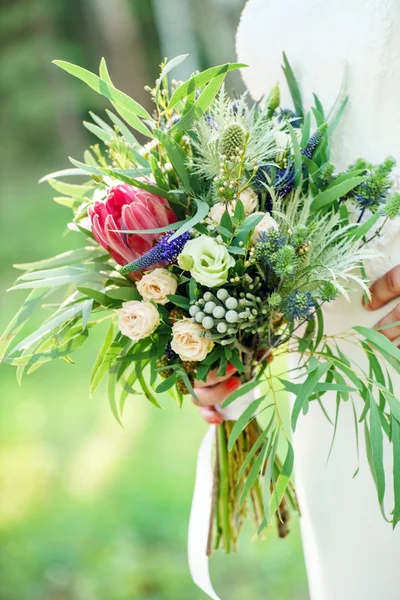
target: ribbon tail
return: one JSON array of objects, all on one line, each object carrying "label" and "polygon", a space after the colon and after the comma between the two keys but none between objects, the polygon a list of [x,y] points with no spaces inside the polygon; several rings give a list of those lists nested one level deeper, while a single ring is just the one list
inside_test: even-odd
[{"label": "ribbon tail", "polygon": [[189,523],[188,542],[188,558],[190,573],[195,584],[205,593],[214,600],[220,600],[213,588],[210,577],[209,568],[209,563],[207,553],[207,547],[212,504],[213,482],[212,455],[213,445],[215,437],[216,426],[211,424],[202,442],[198,454],[196,472],[196,478]]}]

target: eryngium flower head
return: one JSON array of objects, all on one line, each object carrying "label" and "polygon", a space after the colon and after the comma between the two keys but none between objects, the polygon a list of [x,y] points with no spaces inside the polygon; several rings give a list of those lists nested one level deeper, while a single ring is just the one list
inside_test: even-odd
[{"label": "eryngium flower head", "polygon": [[225,155],[229,158],[237,154],[239,151],[243,150],[245,138],[245,132],[240,124],[232,124],[227,127],[223,133],[220,140],[219,150],[221,154]]},{"label": "eryngium flower head", "polygon": [[309,320],[314,318],[314,313],[315,305],[310,292],[301,292],[296,290],[289,295],[283,303],[282,310],[284,318],[287,322],[291,322],[295,320]]},{"label": "eryngium flower head", "polygon": [[87,210],[92,224],[92,233],[100,245],[107,250],[118,264],[124,265],[138,258],[150,250],[161,234],[130,234],[122,233],[122,230],[136,230],[155,229],[167,226],[177,220],[174,213],[165,199],[135,187],[125,184],[113,187],[109,190],[106,200],[97,202]]},{"label": "eryngium flower head", "polygon": [[314,318],[314,313],[315,305],[310,292],[299,292],[299,290],[294,290],[286,299],[283,304],[282,309],[284,319],[289,322],[296,320],[309,320]]}]

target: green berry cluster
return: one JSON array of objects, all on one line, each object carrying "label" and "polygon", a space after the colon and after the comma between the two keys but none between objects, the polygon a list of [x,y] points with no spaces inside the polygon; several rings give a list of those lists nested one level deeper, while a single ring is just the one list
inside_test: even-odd
[{"label": "green berry cluster", "polygon": [[239,330],[251,331],[256,334],[257,328],[257,318],[262,317],[265,321],[265,315],[267,311],[263,306],[262,300],[250,293],[246,293],[242,292],[237,299],[224,288],[220,288],[215,295],[208,291],[191,306],[189,311],[193,321],[200,323],[207,330],[205,336],[209,339],[217,340],[222,345],[226,345],[235,341]]},{"label": "green berry cluster", "polygon": [[389,197],[385,205],[385,214],[388,218],[393,219],[394,219],[400,216],[400,193],[397,192],[395,193]]},{"label": "green berry cluster", "polygon": [[338,295],[338,291],[336,287],[331,283],[330,282],[326,282],[320,291],[319,294],[320,299],[324,302],[330,302],[334,300],[335,300]]}]

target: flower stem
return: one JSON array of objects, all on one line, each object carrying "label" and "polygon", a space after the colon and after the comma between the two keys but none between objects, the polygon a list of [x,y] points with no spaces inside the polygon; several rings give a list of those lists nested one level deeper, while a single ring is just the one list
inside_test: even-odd
[{"label": "flower stem", "polygon": [[231,536],[230,527],[229,492],[229,479],[228,466],[227,443],[224,426],[223,424],[218,426],[218,445],[219,467],[220,478],[219,479],[219,500],[221,515],[221,524],[223,531],[223,542],[225,551],[228,555],[230,552],[230,540]]}]

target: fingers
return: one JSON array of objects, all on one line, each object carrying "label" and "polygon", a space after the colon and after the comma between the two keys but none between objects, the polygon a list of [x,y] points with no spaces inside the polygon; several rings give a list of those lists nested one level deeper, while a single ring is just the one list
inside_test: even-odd
[{"label": "fingers", "polygon": [[240,387],[241,383],[240,378],[236,376],[233,376],[213,386],[201,387],[194,387],[199,401],[194,400],[194,404],[209,407],[221,403],[234,391]]},{"label": "fingers", "polygon": [[[400,264],[389,271],[382,277],[373,284],[370,290],[372,295],[372,300],[365,307],[369,310],[375,310],[380,308],[395,298],[400,297]],[[364,299],[363,302],[365,304]]]},{"label": "fingers", "polygon": [[230,363],[228,363],[225,376],[217,376],[217,371],[216,369],[210,372],[208,376],[206,381],[195,381],[195,386],[194,386],[196,390],[199,388],[213,386],[230,378],[238,370]]},{"label": "fingers", "polygon": [[[379,329],[379,327],[396,323],[400,321],[400,304],[398,304],[391,312],[382,319],[375,325],[375,329]],[[388,327],[384,329],[380,330],[380,332],[387,337],[390,341],[394,341],[400,337],[400,326],[399,324],[392,327]]]},{"label": "fingers", "polygon": [[224,419],[222,414],[219,412],[213,407],[206,407],[198,406],[199,412],[202,417],[207,423],[212,424],[218,425],[222,424]]}]

